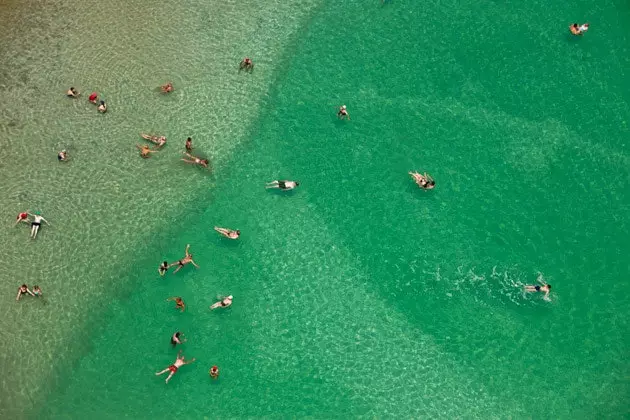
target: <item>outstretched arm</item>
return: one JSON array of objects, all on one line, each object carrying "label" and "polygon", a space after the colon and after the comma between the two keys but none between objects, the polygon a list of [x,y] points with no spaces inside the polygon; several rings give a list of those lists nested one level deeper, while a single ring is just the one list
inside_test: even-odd
[{"label": "outstretched arm", "polygon": [[34,297],[35,297],[34,293],[30,290],[27,288],[27,293]]},{"label": "outstretched arm", "polygon": [[199,267],[191,258],[191,262],[198,270]]},{"label": "outstretched arm", "polygon": [[16,301],[20,301],[19,300],[21,296],[21,291],[19,288],[18,291],[16,298]]},{"label": "outstretched arm", "polygon": [[189,251],[188,253],[190,245],[188,243],[185,250],[185,255],[187,256],[189,255]]},{"label": "outstretched arm", "polygon": [[40,218],[48,225],[49,225],[49,221],[48,223],[47,220],[42,217]]},{"label": "outstretched arm", "polygon": [[195,358],[191,359],[192,360],[186,362],[185,360],[184,364],[189,364],[193,363],[196,359],[197,358]]}]

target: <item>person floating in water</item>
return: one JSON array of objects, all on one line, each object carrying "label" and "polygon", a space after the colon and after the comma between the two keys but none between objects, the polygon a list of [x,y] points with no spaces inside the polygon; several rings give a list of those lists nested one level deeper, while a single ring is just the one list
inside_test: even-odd
[{"label": "person floating in water", "polygon": [[420,188],[427,190],[433,189],[435,186],[435,182],[425,171],[424,175],[421,174],[417,172],[409,172],[409,173]]},{"label": "person floating in water", "polygon": [[544,292],[545,294],[543,298],[546,300],[549,300],[548,294],[549,295],[551,289],[551,285],[548,284],[543,281],[539,280],[539,282],[543,285],[525,285],[523,289],[527,292]]},{"label": "person floating in water", "polygon": [[175,309],[180,309],[180,310],[182,313],[185,309],[185,304],[182,298],[180,297],[170,297],[165,301],[175,301],[176,305]]},{"label": "person floating in water", "polygon": [[572,34],[575,35],[583,35],[589,28],[589,24],[587,23],[580,25],[576,24],[578,23],[574,23],[569,27]]},{"label": "person floating in water", "polygon": [[38,285],[34,285],[33,288],[32,293],[33,291],[33,296],[39,297],[43,297],[43,293],[41,289]]},{"label": "person floating in water", "polygon": [[163,263],[161,263],[158,269],[159,274],[162,276],[164,276],[170,267],[170,266],[167,261],[163,261]]},{"label": "person floating in water", "polygon": [[174,263],[171,265],[178,265],[177,269],[173,272],[176,273],[185,265],[189,263],[192,263],[198,270],[199,266],[193,261],[193,255],[189,253],[189,249],[190,245],[189,244],[186,246],[185,253],[185,257]]},{"label": "person floating in water", "polygon": [[283,180],[273,180],[275,181],[268,182],[265,188],[274,188],[282,190],[291,190],[299,186],[299,182],[295,181]]},{"label": "person floating in water", "polygon": [[99,105],[97,109],[100,113],[105,113],[107,111],[107,107],[106,103],[102,100],[101,100]]},{"label": "person floating in water", "polygon": [[28,222],[28,210],[25,212],[23,212],[19,213],[16,219],[16,226],[21,222],[29,223]]},{"label": "person floating in water", "polygon": [[147,145],[136,145],[136,148],[140,150],[140,156],[144,158],[149,158],[151,153],[157,152],[159,150],[151,150],[149,146]]},{"label": "person floating in water", "polygon": [[233,297],[234,296],[230,295],[226,297],[210,306],[211,311],[212,310],[221,307],[221,308],[225,308],[231,306]]},{"label": "person floating in water", "polygon": [[215,365],[211,367],[209,371],[209,375],[214,379],[217,379],[219,375],[219,370],[217,366]]},{"label": "person floating in water", "polygon": [[187,163],[193,164],[201,166],[205,168],[208,168],[209,160],[207,159],[202,159],[192,155],[186,152],[183,153],[191,159],[186,159],[182,158],[181,160]]},{"label": "person floating in water", "polygon": [[246,57],[240,62],[239,69],[240,70],[245,70],[250,72],[253,71],[254,67],[253,61],[248,57]]},{"label": "person floating in water", "polygon": [[350,117],[347,111],[346,105],[342,105],[339,109],[337,115],[339,119],[345,119],[350,120]]},{"label": "person floating in water", "polygon": [[67,154],[66,150],[63,150],[58,153],[58,161],[62,162],[66,161],[68,157]]},{"label": "person floating in water", "polygon": [[66,93],[68,97],[70,97],[75,98],[79,96],[79,92],[73,87],[69,87],[71,88]]},{"label": "person floating in water", "polygon": [[32,296],[35,296],[31,290],[29,290],[27,285],[25,283],[18,288],[17,298],[16,296],[16,301],[19,301],[23,294],[28,294]]},{"label": "person floating in water", "polygon": [[88,98],[91,103],[96,104],[98,103],[98,93],[96,92],[92,92]]},{"label": "person floating in water", "polygon": [[230,239],[238,239],[240,235],[240,230],[233,230],[224,228],[216,227],[215,225],[214,230],[216,231],[222,235]]},{"label": "person floating in water", "polygon": [[192,138],[190,137],[188,137],[185,143],[185,148],[187,152],[192,152],[193,148],[192,143]]},{"label": "person floating in water", "polygon": [[165,136],[158,136],[141,133],[142,134],[140,134],[142,138],[149,141],[153,143],[158,147],[156,148],[160,148],[164,146],[167,140]]},{"label": "person floating in water", "polygon": [[162,375],[168,371],[171,371],[165,382],[168,383],[171,378],[177,371],[181,366],[193,363],[197,359],[193,358],[191,361],[185,361],[184,357],[181,354],[183,350],[180,350],[174,363],[165,369],[161,371],[156,373],[156,376]]},{"label": "person floating in water", "polygon": [[46,223],[47,225],[51,225],[38,213],[40,212],[35,212],[35,214],[32,214],[28,213],[32,218],[33,216],[33,220],[31,223],[31,238],[35,239],[42,221]]},{"label": "person floating in water", "polygon": [[187,339],[183,338],[183,334],[179,332],[176,332],[171,338],[171,343],[173,347],[176,347],[177,344],[183,344],[186,340]]},{"label": "person floating in water", "polygon": [[159,87],[161,88],[162,93],[168,93],[173,91],[174,89],[172,82],[167,82],[167,83]]}]

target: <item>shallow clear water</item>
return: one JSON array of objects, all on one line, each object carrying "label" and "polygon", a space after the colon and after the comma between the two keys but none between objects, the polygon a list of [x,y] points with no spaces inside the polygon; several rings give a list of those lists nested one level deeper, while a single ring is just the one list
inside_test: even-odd
[{"label": "shallow clear water", "polygon": [[[3,72],[14,79],[0,105],[7,125],[2,127],[9,157],[0,170],[10,186],[5,205],[14,214],[26,206],[40,208],[54,225],[29,242],[25,227],[6,226],[4,330],[10,333],[2,363],[16,371],[1,383],[8,414],[42,418],[166,418],[175,412],[187,418],[280,416],[349,417],[364,416],[563,418],[623,417],[628,415],[627,351],[628,283],[628,112],[626,9],[616,3],[479,5],[351,2],[326,7],[229,3],[218,5],[188,3],[151,11],[134,2],[72,9],[84,32],[63,27],[68,6],[60,5],[57,14],[22,11],[24,22],[47,21],[53,34],[32,31],[4,42],[16,49],[28,47],[32,58],[3,60]],[[102,117],[83,101],[67,101],[61,93],[76,80],[67,74],[80,75],[83,90],[101,85],[112,110]],[[175,360],[168,339],[176,329],[186,333],[185,355],[198,361],[181,369],[167,386],[153,374]],[[214,161],[212,175],[186,166],[176,160],[187,135]],[[164,151],[145,162],[133,150],[139,131],[164,132],[170,140]],[[180,259],[188,242],[199,266],[160,278],[156,272],[159,261]],[[46,306],[32,299],[13,303],[16,278],[40,283],[48,294]],[[554,285],[550,304],[521,290],[539,277]],[[429,193],[415,188],[406,171],[430,171],[439,185]],[[299,179],[301,188],[287,195],[263,189],[264,182],[280,178]],[[593,29],[579,40],[566,34],[567,22],[588,15]],[[238,242],[224,241],[211,229],[215,224],[238,228],[244,233]],[[234,65],[247,53],[257,61],[254,74],[238,74]],[[232,309],[208,311],[217,295],[234,294]],[[177,87],[173,95],[161,96],[154,87],[171,78]],[[73,159],[58,166],[54,151],[69,144]],[[91,21],[108,28],[107,35],[86,40]],[[179,314],[166,297],[183,296],[188,310]],[[344,102],[353,120],[337,121],[335,111]],[[219,381],[211,381],[206,372],[215,363],[222,369]],[[474,33],[462,33],[463,22],[474,22]],[[160,16],[166,9],[174,16],[166,25]],[[48,93],[52,79],[61,95]],[[75,53],[94,58],[80,64]],[[57,35],[58,52],[50,56]]]}]

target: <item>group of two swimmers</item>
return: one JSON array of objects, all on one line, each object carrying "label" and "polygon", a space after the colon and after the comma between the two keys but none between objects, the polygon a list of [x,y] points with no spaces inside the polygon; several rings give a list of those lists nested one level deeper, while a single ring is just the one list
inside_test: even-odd
[{"label": "group of two swimmers", "polygon": [[40,287],[36,285],[33,286],[33,290],[31,291],[25,283],[18,288],[17,296],[16,297],[16,301],[19,301],[22,296],[22,295],[26,294],[30,295],[34,297],[43,297],[43,295],[42,291]]},{"label": "group of two swimmers", "polygon": [[41,227],[41,222],[45,222],[48,225],[50,225],[48,221],[41,216],[39,212],[35,212],[32,214],[27,211],[25,212],[21,212],[17,217],[16,225],[23,222],[28,224],[29,220],[28,218],[30,215],[33,219],[30,221],[31,229],[30,238],[35,239],[39,230],[40,225]]}]

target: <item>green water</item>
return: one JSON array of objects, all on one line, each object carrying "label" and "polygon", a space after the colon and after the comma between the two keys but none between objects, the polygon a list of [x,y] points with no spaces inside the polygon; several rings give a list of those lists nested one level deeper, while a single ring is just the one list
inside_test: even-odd
[{"label": "green water", "polygon": [[[628,298],[628,116],[628,8],[624,3],[486,3],[345,2],[335,5],[238,2],[170,4],[161,8],[139,2],[108,2],[87,6],[52,3],[38,11],[17,7],[0,9],[22,32],[2,30],[1,142],[7,145],[0,169],[5,213],[2,329],[5,333],[0,413],[3,418],[193,418],[236,417],[628,418]],[[176,358],[168,338],[177,329],[185,333],[184,354],[198,361],[180,369],[168,385],[154,374]],[[40,208],[53,225],[30,242],[26,227],[11,227],[13,214],[27,207]],[[111,112],[98,116],[91,105],[63,97],[63,90],[70,85],[103,91]],[[164,151],[145,161],[133,149],[139,131],[164,132],[170,140]],[[212,158],[214,170],[210,175],[177,161],[185,138],[192,134],[196,148]],[[180,258],[188,242],[200,269],[189,267],[160,279],[156,265]],[[48,304],[29,299],[14,303],[15,289],[22,281],[41,284]],[[418,191],[406,172],[428,170],[438,182],[433,192]],[[264,182],[277,178],[299,179],[299,189],[286,195],[263,189]],[[521,291],[539,277],[553,285],[550,303]],[[567,23],[588,18],[592,29],[580,39],[568,36]],[[210,229],[215,225],[242,229],[240,241],[226,241]],[[253,75],[238,74],[234,66],[246,54],[257,62]],[[234,294],[233,308],[209,312],[217,295]],[[70,147],[72,161],[60,166],[54,157],[59,147]],[[162,97],[154,88],[172,78],[177,91]],[[166,297],[182,295],[188,310],[179,314]],[[347,104],[352,121],[335,119],[338,105]],[[206,372],[215,363],[222,369],[219,381],[211,381]]]}]

